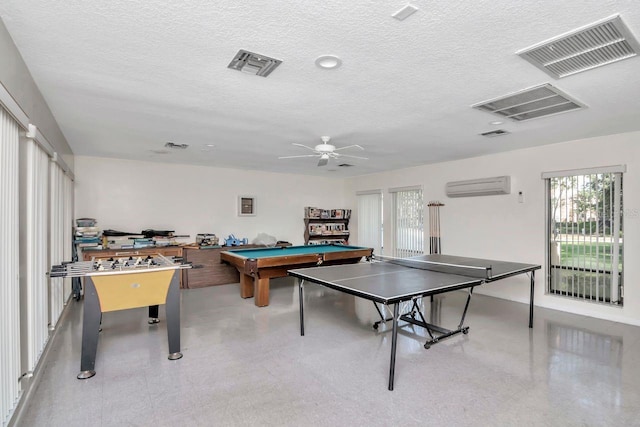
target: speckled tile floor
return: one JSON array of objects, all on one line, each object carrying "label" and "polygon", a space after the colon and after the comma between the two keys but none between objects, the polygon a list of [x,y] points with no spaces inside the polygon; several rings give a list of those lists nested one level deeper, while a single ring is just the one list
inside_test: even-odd
[{"label": "speckled tile floor", "polygon": [[[25,426],[368,426],[412,425],[457,426],[640,426],[640,328],[536,308],[534,330],[527,329],[528,306],[475,294],[466,319],[471,333],[451,338],[425,351],[423,329],[404,325],[399,335],[394,392],[386,391],[390,348],[390,327],[375,331],[370,327],[377,315],[371,303],[314,285],[306,285],[305,338],[299,335],[297,288],[290,278],[272,280],[271,306],[257,309],[252,301],[239,298],[238,284],[182,291],[182,360],[169,362],[165,324],[147,326],[145,308],[105,314],[97,355],[96,376],[88,380],[76,380],[80,361],[82,302],[74,302],[54,341],[39,385],[20,422]],[[458,322],[466,294],[459,291],[437,299],[430,316],[451,328]]]}]

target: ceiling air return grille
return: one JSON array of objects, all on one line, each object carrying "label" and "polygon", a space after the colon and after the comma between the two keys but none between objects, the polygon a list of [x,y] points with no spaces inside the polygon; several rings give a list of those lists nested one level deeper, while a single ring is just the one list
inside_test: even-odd
[{"label": "ceiling air return grille", "polygon": [[472,107],[480,110],[489,112],[517,121],[523,121],[532,119],[585,108],[585,105],[571,98],[550,84],[545,84],[517,92],[509,95],[473,105]]},{"label": "ceiling air return grille", "polygon": [[267,77],[276,67],[282,63],[282,61],[262,55],[240,49],[228,66],[229,68],[263,77]]},{"label": "ceiling air return grille", "polygon": [[179,150],[183,150],[187,148],[188,148],[189,145],[187,144],[178,144],[171,142],[166,142],[164,146],[167,148]]},{"label": "ceiling air return grille", "polygon": [[636,56],[640,50],[640,45],[626,26],[618,14],[608,18],[545,41],[515,53],[553,77],[557,79]]},{"label": "ceiling air return grille", "polygon": [[493,137],[501,136],[509,134],[509,132],[505,130],[501,129],[497,129],[499,130],[495,130],[486,132],[480,134],[481,136],[490,137],[490,138]]}]

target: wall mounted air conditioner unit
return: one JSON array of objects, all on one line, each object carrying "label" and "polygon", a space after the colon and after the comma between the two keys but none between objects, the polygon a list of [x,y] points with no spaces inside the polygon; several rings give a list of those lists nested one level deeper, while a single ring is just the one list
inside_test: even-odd
[{"label": "wall mounted air conditioner unit", "polygon": [[449,197],[465,197],[491,195],[510,194],[510,176],[501,176],[499,177],[494,177],[470,180],[450,182],[446,183],[446,195]]}]

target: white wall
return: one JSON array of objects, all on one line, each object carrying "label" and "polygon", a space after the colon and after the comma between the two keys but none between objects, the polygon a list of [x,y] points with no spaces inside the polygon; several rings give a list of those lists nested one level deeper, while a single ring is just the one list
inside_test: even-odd
[{"label": "white wall", "polygon": [[[96,217],[100,227],[136,232],[146,228],[171,229],[181,234],[190,234],[194,241],[196,233],[212,232],[222,238],[231,233],[252,240],[260,231],[297,244],[303,244],[303,207],[309,205],[327,208],[356,208],[355,191],[416,185],[424,186],[425,202],[438,199],[446,204],[441,210],[443,253],[545,264],[545,240],[544,183],[540,173],[547,171],[625,164],[628,172],[624,175],[625,303],[622,308],[582,302],[545,294],[546,269],[536,273],[536,305],[640,326],[640,264],[635,262],[640,256],[640,132],[636,132],[552,145],[353,178],[345,180],[271,173],[76,156],[76,217]],[[512,195],[449,199],[444,195],[445,182],[510,174],[512,181]],[[523,276],[481,287],[477,292],[528,303],[528,279]],[[257,197],[257,217],[237,217],[237,195],[248,195]],[[391,196],[384,192],[385,224],[390,224]],[[352,215],[350,243],[357,244],[357,215]],[[525,203],[518,203],[517,191],[524,192]],[[385,243],[392,239],[387,225]]]},{"label": "white wall", "polygon": [[[144,229],[175,230],[176,234],[189,234],[194,242],[197,233],[214,233],[221,239],[232,233],[239,238],[247,237],[251,241],[261,232],[295,244],[304,244],[304,206],[314,206],[325,208],[351,208],[344,205],[344,180],[317,177],[217,168],[75,156],[75,218],[86,217],[97,218],[100,229],[113,229],[131,232],[139,232]],[[257,216],[237,216],[237,199],[239,195],[256,196]]]},{"label": "white wall", "polygon": [[[536,274],[536,305],[611,320],[640,325],[640,262],[640,194],[640,132],[636,132],[552,145],[457,161],[436,164],[347,179],[346,192],[355,206],[355,191],[385,189],[385,224],[390,224],[391,198],[387,188],[423,184],[425,201],[439,200],[447,205],[441,209],[441,223],[443,253],[542,264],[544,269]],[[545,294],[545,233],[544,184],[540,172],[612,165],[627,164],[627,172],[624,176],[624,267],[625,299],[623,308],[574,301],[566,298]],[[445,182],[495,176],[510,175],[512,180],[512,195],[450,199],[445,196]],[[477,292],[528,303],[528,278],[518,277],[478,288]],[[357,244],[357,215],[352,215],[352,243]],[[391,242],[390,227],[385,227],[385,242]],[[524,193],[525,203],[518,203],[518,190]]]}]

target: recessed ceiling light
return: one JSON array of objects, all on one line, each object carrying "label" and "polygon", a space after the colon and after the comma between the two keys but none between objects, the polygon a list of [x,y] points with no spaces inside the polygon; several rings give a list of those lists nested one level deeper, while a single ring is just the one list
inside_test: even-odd
[{"label": "recessed ceiling light", "polygon": [[501,121],[492,121],[488,123],[491,125],[500,125],[504,123]]},{"label": "recessed ceiling light", "polygon": [[320,68],[325,69],[329,69],[338,68],[342,63],[341,59],[334,55],[322,55],[315,60],[315,64]]},{"label": "recessed ceiling light", "polygon": [[205,144],[205,148],[206,147],[212,148],[216,146],[213,144]]}]

